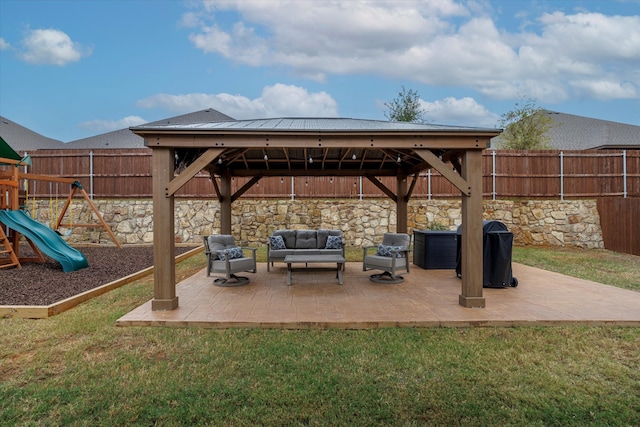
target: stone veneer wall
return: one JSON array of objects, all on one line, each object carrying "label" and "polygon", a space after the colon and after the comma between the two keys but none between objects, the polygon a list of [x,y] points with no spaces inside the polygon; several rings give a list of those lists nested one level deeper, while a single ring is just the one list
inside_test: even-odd
[{"label": "stone veneer wall", "polygon": [[[251,246],[264,245],[273,230],[286,228],[295,229],[342,229],[347,244],[361,246],[378,243],[383,233],[396,230],[395,204],[390,199],[299,199],[295,200],[275,199],[240,199],[233,204],[232,232],[239,244]],[[596,200],[560,200],[503,201],[484,201],[484,219],[500,220],[513,232],[515,245],[553,245],[586,248],[604,248]],[[153,240],[152,199],[103,199],[93,201],[122,244],[151,244]],[[175,227],[177,243],[201,243],[201,236],[219,233],[219,202],[209,199],[185,200],[175,199]],[[438,229],[456,230],[461,223],[461,200],[439,200],[413,199],[408,206],[408,227],[411,234],[413,230]],[[108,234],[101,228],[75,227],[66,239],[71,244],[95,243],[112,244]],[[88,205],[83,199],[76,199],[72,205],[72,223],[98,223]],[[52,209],[48,200],[40,200],[35,208],[29,205],[31,216],[48,225]]]}]

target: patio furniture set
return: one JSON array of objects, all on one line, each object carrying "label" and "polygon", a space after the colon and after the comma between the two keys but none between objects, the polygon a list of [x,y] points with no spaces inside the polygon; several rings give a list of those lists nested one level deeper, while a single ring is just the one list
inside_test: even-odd
[{"label": "patio furniture set", "polygon": [[[267,243],[267,273],[276,262],[284,262],[287,266],[286,284],[291,285],[293,271],[317,271],[320,267],[310,268],[309,264],[335,264],[336,278],[339,284],[343,285],[343,272],[345,268],[345,244],[341,230],[275,230]],[[250,278],[237,275],[244,272],[257,273],[256,248],[237,246],[232,235],[212,235],[203,237],[205,252],[207,259],[207,278],[213,273],[220,275],[213,281],[216,286],[240,286],[248,283]],[[363,271],[379,270],[383,273],[371,274],[370,280],[377,283],[400,283],[405,279],[397,273],[404,272],[409,273],[409,257],[411,238],[409,234],[399,233],[385,233],[381,245],[363,247]],[[304,268],[293,269],[293,265],[304,264]]]}]

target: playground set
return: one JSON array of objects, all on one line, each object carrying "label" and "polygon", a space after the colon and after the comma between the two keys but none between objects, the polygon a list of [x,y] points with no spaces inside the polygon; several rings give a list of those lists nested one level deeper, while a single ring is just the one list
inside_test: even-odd
[{"label": "playground set", "polygon": [[[68,233],[72,232],[70,227],[103,227],[119,249],[121,245],[88,195],[77,180],[66,178],[20,172],[20,167],[30,166],[30,160],[27,156],[23,158],[10,148],[6,142],[0,138],[0,269],[12,267],[21,268],[21,263],[32,262],[45,262],[44,254],[60,263],[64,272],[76,271],[88,267],[87,260],[82,253],[68,244],[62,237],[69,234],[59,231],[61,227],[68,227]],[[21,181],[25,186],[25,199],[28,203],[28,189],[29,181],[42,181],[56,184],[56,199],[58,185],[63,184],[71,185],[71,189],[64,205],[60,211],[55,224],[51,223],[51,227],[43,224],[30,217],[25,210],[27,205],[21,207],[20,196]],[[73,223],[71,212],[67,215],[68,221],[63,223],[66,214],[78,193],[82,196],[98,219],[99,224]],[[21,257],[20,252],[21,237],[24,237],[35,255],[30,257]],[[55,216],[52,203],[50,203],[51,217]]]}]

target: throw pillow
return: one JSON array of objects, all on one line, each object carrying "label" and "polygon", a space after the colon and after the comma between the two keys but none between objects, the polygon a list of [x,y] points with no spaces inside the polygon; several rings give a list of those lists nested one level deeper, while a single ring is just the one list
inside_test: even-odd
[{"label": "throw pillow", "polygon": [[283,237],[279,235],[275,235],[277,236],[272,236],[270,237],[270,241],[271,249],[274,250],[279,250],[286,249],[286,246]]},{"label": "throw pillow", "polygon": [[[401,246],[396,246],[378,245],[377,255],[381,256],[390,257],[392,256],[392,250],[400,250],[404,248]],[[405,256],[401,253],[396,253],[396,258],[401,258]]]},{"label": "throw pillow", "polygon": [[224,252],[220,252],[219,255],[220,260],[225,260],[227,256],[231,261],[231,259],[242,258],[243,256],[242,248],[238,247],[227,248]]},{"label": "throw pillow", "polygon": [[342,240],[341,236],[335,236],[331,235],[327,237],[327,240],[325,248],[326,249],[341,249],[342,245]]}]

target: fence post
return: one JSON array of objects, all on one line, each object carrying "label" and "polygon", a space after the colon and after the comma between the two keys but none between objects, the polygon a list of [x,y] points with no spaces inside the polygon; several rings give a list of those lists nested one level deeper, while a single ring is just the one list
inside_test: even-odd
[{"label": "fence post", "polygon": [[295,187],[294,183],[295,181],[293,176],[291,176],[291,200],[294,200],[295,198]]},{"label": "fence post", "polygon": [[93,164],[93,152],[91,149],[89,153],[90,161],[90,199],[93,200],[94,198],[94,184],[93,179],[94,181]]},{"label": "fence post", "polygon": [[627,171],[626,150],[622,150],[623,164],[623,197],[627,199]]},{"label": "fence post", "polygon": [[430,167],[427,171],[428,187],[428,200],[431,200],[432,193],[431,188],[431,169]]},{"label": "fence post", "polygon": [[564,179],[563,172],[563,160],[564,154],[563,156],[563,151],[560,151],[559,157],[560,159],[560,200],[564,200],[564,191],[563,184],[564,186],[563,177]]},{"label": "fence post", "polygon": [[362,192],[363,188],[362,176],[360,176],[359,179],[359,200],[361,201],[363,200],[363,196]]},{"label": "fence post", "polygon": [[492,151],[492,200],[495,201],[496,199],[496,151],[494,148]]}]

